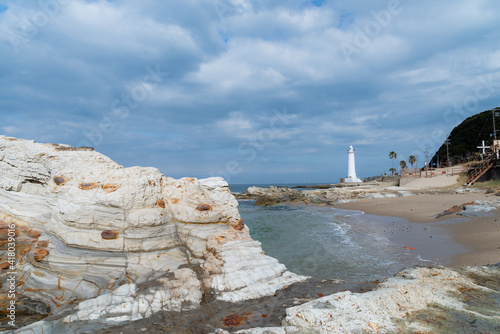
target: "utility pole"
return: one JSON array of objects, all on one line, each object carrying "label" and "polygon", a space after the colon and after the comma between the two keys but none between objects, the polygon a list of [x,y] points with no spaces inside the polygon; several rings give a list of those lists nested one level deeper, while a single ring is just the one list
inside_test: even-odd
[{"label": "utility pole", "polygon": [[449,154],[449,147],[450,141],[449,136],[448,136],[445,142],[446,146],[447,154],[447,166],[450,167]]},{"label": "utility pole", "polygon": [[497,152],[497,159],[498,157],[498,148],[496,144],[497,144],[496,125],[496,117],[500,116],[499,108],[494,108],[496,109],[492,110],[493,126],[493,139],[494,139],[492,147],[494,152]]},{"label": "utility pole", "polygon": [[497,140],[496,131],[495,117],[496,115],[495,110],[492,110],[493,127],[493,134],[494,140]]},{"label": "utility pole", "polygon": [[425,177],[427,177],[428,163],[428,152],[429,154],[428,150],[426,150],[424,151],[425,155]]}]

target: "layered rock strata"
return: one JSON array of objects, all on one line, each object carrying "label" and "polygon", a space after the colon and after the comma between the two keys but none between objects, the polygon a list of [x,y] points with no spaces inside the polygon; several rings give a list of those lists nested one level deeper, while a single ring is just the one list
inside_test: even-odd
[{"label": "layered rock strata", "polygon": [[[205,299],[215,298],[231,301],[237,301],[269,295],[284,286],[305,279],[288,271],[278,261],[264,254],[258,242],[253,240],[238,211],[238,203],[230,193],[226,182],[221,178],[198,179],[192,178],[175,179],[162,175],[157,169],[138,167],[124,168],[91,148],[78,148],[57,144],[40,144],[30,141],[0,136],[0,227],[16,225],[16,268],[17,296],[41,303],[49,308],[52,315],[71,313],[64,319],[64,323],[93,320],[116,322],[140,319],[160,310],[179,310],[197,307]],[[0,264],[7,261],[7,248],[0,248]],[[3,289],[5,293],[8,268],[1,270]]]},{"label": "layered rock strata", "polygon": [[[286,317],[283,322],[283,327],[256,328],[236,331],[240,334],[249,334],[340,333],[500,333],[500,265],[494,266],[470,267],[455,270],[442,267],[420,268],[412,268],[404,270],[383,282],[373,291],[362,293],[341,292],[326,296],[286,310]],[[220,329],[214,332],[219,334],[230,333],[226,330]]]}]

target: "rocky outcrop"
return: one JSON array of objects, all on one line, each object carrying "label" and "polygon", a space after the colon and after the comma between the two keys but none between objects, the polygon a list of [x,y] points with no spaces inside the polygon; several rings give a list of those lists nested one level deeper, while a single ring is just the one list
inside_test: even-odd
[{"label": "rocky outcrop", "polygon": [[300,191],[294,188],[269,186],[269,188],[251,187],[241,194],[235,194],[237,199],[250,199],[255,200],[257,206],[265,206],[293,204],[321,204],[332,205],[368,198],[386,198],[393,197],[410,196],[415,194],[415,192],[405,190],[398,187],[385,187],[369,185],[365,185],[354,187],[336,187],[325,189],[304,190]]},{"label": "rocky outcrop", "polygon": [[440,187],[432,188],[410,188],[393,186],[389,183],[381,183],[373,182],[369,184],[341,186],[324,189],[309,189],[300,191],[293,188],[271,186],[270,188],[251,187],[241,194],[234,194],[237,199],[246,199],[255,200],[257,206],[264,206],[296,204],[333,205],[356,201],[362,199],[372,199],[402,197],[424,194],[443,194],[456,193],[481,192],[483,191],[471,188]]},{"label": "rocky outcrop", "polygon": [[[64,323],[94,320],[114,323],[144,318],[159,310],[179,310],[195,308],[204,300],[212,298],[234,301],[261,297],[305,278],[291,273],[274,259],[265,255],[258,242],[252,240],[239,214],[237,201],[230,193],[226,182],[221,177],[198,180],[194,178],[175,179],[162,175],[157,169],[138,167],[125,168],[90,148],[77,148],[55,144],[40,144],[30,141],[0,136],[0,227],[7,231],[7,226],[16,225],[16,270],[0,270],[4,293],[7,288],[7,272],[15,271],[18,296],[46,306],[54,316],[65,314]],[[0,264],[8,260],[7,245],[4,241],[0,250]]]},{"label": "rocky outcrop", "polygon": [[303,194],[310,203],[321,204],[339,204],[363,199],[378,198],[389,198],[409,196],[415,195],[416,193],[403,188],[391,186],[387,187],[378,185],[376,186],[365,186],[351,187],[333,188],[325,190],[306,190],[302,192]]},{"label": "rocky outcrop", "polygon": [[281,204],[299,203],[304,202],[305,198],[301,193],[301,191],[292,188],[271,186],[268,188],[254,187],[249,187],[244,193],[240,194],[235,194],[237,199],[249,199],[256,200],[256,206],[269,206]]},{"label": "rocky outcrop", "polygon": [[[328,333],[477,333],[487,333],[500,332],[500,313],[498,305],[500,298],[500,265],[494,266],[470,267],[456,270],[440,267],[406,269],[381,283],[375,290],[363,293],[339,292],[286,310],[286,317],[283,322],[283,327],[259,328],[237,331],[241,334]],[[229,332],[221,329],[214,332],[221,334]]]}]

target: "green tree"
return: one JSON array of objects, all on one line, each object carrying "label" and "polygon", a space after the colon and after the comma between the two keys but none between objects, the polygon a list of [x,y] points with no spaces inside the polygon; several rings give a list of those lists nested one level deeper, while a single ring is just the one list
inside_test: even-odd
[{"label": "green tree", "polygon": [[400,166],[402,171],[407,167],[407,164],[405,160],[401,160],[400,162]]},{"label": "green tree", "polygon": [[392,173],[394,176],[394,172],[397,170],[394,168],[394,161],[397,157],[397,153],[395,151],[391,151],[389,154],[389,158],[392,159],[392,169],[389,170],[393,172]]},{"label": "green tree", "polygon": [[414,155],[410,155],[409,158],[409,160],[408,160],[412,167],[413,170],[414,166],[414,165],[416,161],[416,157]]}]

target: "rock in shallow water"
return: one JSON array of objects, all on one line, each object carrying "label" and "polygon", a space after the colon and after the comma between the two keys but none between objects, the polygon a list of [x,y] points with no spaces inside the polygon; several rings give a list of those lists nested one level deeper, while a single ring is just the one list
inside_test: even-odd
[{"label": "rock in shallow water", "polygon": [[[373,333],[460,332],[460,327],[468,328],[468,323],[479,319],[483,327],[476,330],[493,332],[500,330],[500,312],[498,307],[489,309],[494,300],[492,296],[498,297],[500,293],[499,279],[500,275],[500,266],[488,267],[468,268],[456,270],[441,267],[408,269],[381,283],[376,290],[361,294],[354,294],[350,292],[337,293],[287,310],[287,315],[284,324],[301,328],[317,333]],[[469,302],[473,299],[477,301],[475,305]]]},{"label": "rock in shallow water", "polygon": [[[407,269],[384,281],[373,291],[362,293],[340,292],[311,301],[299,306],[288,308],[283,323],[284,327],[258,328],[239,330],[238,334],[319,333],[323,334],[338,333],[500,333],[500,265],[495,266],[469,267],[455,270],[442,267],[421,268],[421,267]],[[214,333],[221,334],[230,332],[220,329]]]},{"label": "rock in shallow water", "polygon": [[[237,301],[273,294],[276,290],[306,278],[291,273],[274,259],[264,255],[259,243],[252,240],[239,215],[236,199],[230,194],[227,183],[221,178],[199,180],[192,178],[175,179],[164,176],[155,168],[124,168],[103,155],[92,150],[77,150],[63,145],[43,144],[0,136],[0,225],[17,225],[16,252],[18,263],[16,268],[17,294],[42,302],[50,308],[52,315],[65,314],[65,322],[96,320],[113,323],[143,318],[159,310],[179,310],[198,306],[204,295],[212,295],[216,298]],[[0,264],[7,260],[7,248],[5,243],[0,250]],[[6,271],[1,271],[2,283],[6,287]]]}]

